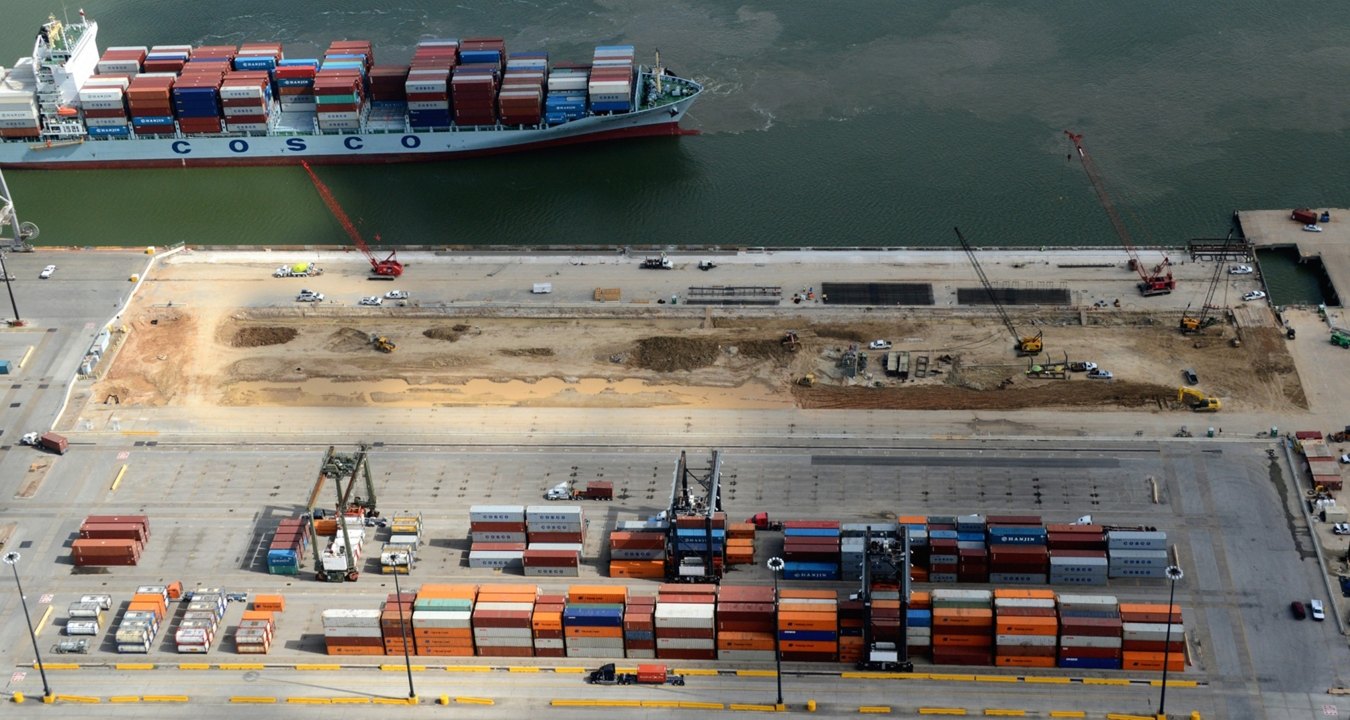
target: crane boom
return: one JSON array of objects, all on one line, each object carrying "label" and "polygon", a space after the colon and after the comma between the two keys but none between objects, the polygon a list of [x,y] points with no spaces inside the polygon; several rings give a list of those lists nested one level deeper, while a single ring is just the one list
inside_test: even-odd
[{"label": "crane boom", "polygon": [[981,266],[973,248],[961,232],[957,226],[953,228],[961,245],[971,262],[983,287],[1002,322],[1014,339],[1015,347],[1020,355],[1035,355],[1040,353],[1043,347],[1042,338],[1042,333],[1032,336],[1024,337],[1020,335],[1000,302],[992,285]]},{"label": "crane boom", "polygon": [[1087,153],[1082,143],[1083,136],[1065,129],[1064,133],[1075,146],[1082,165],[1096,194],[1129,258],[1131,268],[1137,272],[1140,278],[1139,290],[1145,296],[1168,294],[1175,288],[1175,281],[1170,271],[1170,260],[1165,255],[1160,263],[1149,271],[1143,263],[1127,228],[1105,188],[1092,157]]},{"label": "crane boom", "polygon": [[396,258],[396,251],[392,251],[383,261],[374,256],[357,228],[347,215],[330,190],[318,177],[307,162],[302,161],[301,165],[307,173],[321,198],[329,210],[339,222],[350,239],[370,263],[374,274],[381,278],[394,279],[402,274],[403,266]]}]

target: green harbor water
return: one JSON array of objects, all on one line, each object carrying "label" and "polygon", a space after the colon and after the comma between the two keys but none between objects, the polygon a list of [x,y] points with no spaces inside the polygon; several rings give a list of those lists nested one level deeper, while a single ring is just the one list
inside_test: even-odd
[{"label": "green harbor water", "polygon": [[[1350,166],[1343,162],[1350,116],[1349,4],[1329,1],[1199,3],[1005,0],[935,3],[853,0],[843,3],[634,0],[627,2],[468,0],[453,5],[419,0],[378,7],[369,1],[184,3],[165,0],[92,0],[84,9],[100,23],[99,46],[281,41],[289,57],[316,57],[333,39],[370,39],[378,62],[406,62],[418,38],[501,35],[510,50],[548,49],[554,60],[586,61],[594,44],[632,43],[644,61],[659,47],[667,66],[708,86],[684,124],[702,134],[428,164],[321,168],[320,173],[365,234],[390,243],[517,246],[593,244],[822,247],[951,245],[956,223],[977,245],[1111,245],[1116,238],[1062,130],[1081,131],[1139,244],[1181,244],[1193,237],[1223,237],[1233,209],[1345,205]],[[44,244],[341,244],[346,238],[298,167],[7,173],[22,218],[39,224]],[[3,9],[0,64],[27,53],[38,26],[60,3],[14,0]]]}]

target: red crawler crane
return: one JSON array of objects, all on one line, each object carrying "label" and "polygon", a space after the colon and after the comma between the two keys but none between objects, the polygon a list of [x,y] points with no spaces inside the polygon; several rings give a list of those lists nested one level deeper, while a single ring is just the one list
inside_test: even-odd
[{"label": "red crawler crane", "polygon": [[[403,265],[396,259],[396,251],[392,251],[385,259],[381,260],[373,255],[359,231],[351,221],[329,189],[316,175],[306,161],[301,163],[327,207],[340,223],[355,245],[369,261],[376,279],[385,279],[392,280],[402,275]],[[380,240],[377,234],[376,241]]]},{"label": "red crawler crane", "polygon": [[1138,273],[1140,278],[1139,289],[1144,297],[1171,293],[1177,286],[1170,270],[1170,260],[1164,255],[1162,262],[1155,266],[1149,271],[1142,262],[1126,227],[1107,193],[1094,163],[1082,145],[1083,135],[1064,130],[1065,135],[1073,142],[1084,168],[1101,204],[1106,211],[1112,225],[1128,255],[1130,268]]}]

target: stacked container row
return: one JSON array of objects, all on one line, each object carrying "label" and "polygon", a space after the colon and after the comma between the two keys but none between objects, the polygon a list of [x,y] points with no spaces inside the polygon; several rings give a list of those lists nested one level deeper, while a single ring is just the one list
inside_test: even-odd
[{"label": "stacked container row", "polygon": [[632,109],[634,73],[634,47],[630,45],[623,46],[600,46],[595,49],[587,87],[591,110],[598,112],[626,112]]},{"label": "stacked container row", "polygon": [[623,657],[625,645],[624,621],[627,587],[610,585],[605,586],[573,586],[568,589],[563,615],[563,624],[567,658],[585,658]]},{"label": "stacked container row", "polygon": [[839,603],[835,591],[788,588],[781,588],[779,594],[777,621],[780,654],[783,660],[809,662],[832,662],[836,660],[839,652]]},{"label": "stacked container row", "polygon": [[72,553],[74,565],[81,566],[137,565],[143,549],[150,536],[148,517],[144,515],[116,516],[89,515],[82,523],[79,530],[79,538],[72,542]]},{"label": "stacked container row", "polygon": [[422,586],[416,596],[413,607],[412,622],[415,650],[418,655],[467,657],[474,655],[472,612],[478,589],[474,584],[428,584]]},{"label": "stacked container row", "polygon": [[718,589],[716,617],[718,659],[757,662],[774,660],[777,604],[772,586],[745,586],[723,585]]},{"label": "stacked container row", "polygon": [[208,653],[220,629],[228,603],[225,592],[218,588],[199,588],[193,592],[175,634],[175,641],[177,652],[203,654]]},{"label": "stacked container row", "polygon": [[716,608],[717,586],[710,584],[663,584],[658,592],[654,616],[654,629],[656,641],[656,657],[663,659],[698,660],[713,660],[717,658],[716,626]]},{"label": "stacked container row", "polygon": [[619,521],[610,536],[609,550],[610,554],[609,575],[615,577],[657,579],[665,577],[668,523],[664,519]]},{"label": "stacked container row", "polygon": [[280,520],[270,543],[266,559],[269,573],[281,575],[299,575],[301,566],[312,547],[312,539],[310,535],[310,524],[303,518],[285,518]]},{"label": "stacked container row", "polygon": [[532,584],[481,586],[473,613],[473,635],[479,656],[494,657],[534,657],[533,626],[533,615],[539,588]]}]

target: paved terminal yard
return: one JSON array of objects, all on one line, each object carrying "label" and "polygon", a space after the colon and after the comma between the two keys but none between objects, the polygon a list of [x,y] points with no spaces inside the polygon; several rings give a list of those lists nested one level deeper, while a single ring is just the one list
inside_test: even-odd
[{"label": "paved terminal yard", "polygon": [[[326,607],[376,608],[393,581],[370,567],[356,583],[336,585],[266,574],[259,552],[276,519],[302,509],[325,449],[369,440],[381,511],[422,513],[429,546],[407,582],[518,582],[520,577],[467,568],[468,505],[532,503],[561,479],[614,481],[616,501],[584,503],[590,522],[580,582],[603,582],[603,539],[613,522],[662,510],[679,450],[700,464],[712,447],[725,452],[724,501],[732,520],[763,511],[783,517],[879,520],[902,514],[1036,514],[1063,523],[1090,513],[1097,522],[1165,529],[1186,577],[1175,588],[1186,619],[1189,668],[1169,678],[1168,712],[1231,718],[1304,718],[1350,713],[1350,702],[1328,692],[1345,684],[1344,607],[1328,593],[1323,567],[1334,572],[1347,543],[1307,517],[1293,468],[1268,431],[1332,427],[1344,408],[1322,383],[1336,374],[1323,337],[1303,332],[1287,347],[1248,333],[1244,348],[1231,349],[1232,324],[1204,342],[1170,342],[1181,311],[1213,266],[1180,265],[1181,292],[1163,299],[1137,299],[1118,256],[1063,255],[1042,267],[1070,292],[1073,308],[1013,308],[1014,319],[1044,332],[1048,349],[1120,369],[1116,381],[1028,380],[1004,330],[983,310],[935,302],[934,310],[852,308],[789,297],[833,280],[932,281],[938,299],[973,281],[958,253],[933,263],[898,254],[892,262],[730,256],[706,274],[681,256],[674,271],[639,271],[635,259],[416,256],[398,284],[367,281],[352,259],[322,258],[327,271],[317,278],[271,278],[282,259],[198,252],[159,260],[126,308],[131,275],[144,272],[148,255],[73,252],[9,256],[19,308],[34,324],[0,333],[0,350],[16,360],[0,449],[0,533],[23,557],[19,566],[46,662],[60,634],[65,606],[82,594],[105,593],[124,604],[138,585],[171,582],[287,596],[271,655],[236,656],[229,634],[243,610],[234,602],[210,655],[177,656],[163,630],[149,656],[116,655],[105,632],[92,652],[47,673],[54,692],[100,699],[100,715],[139,717],[171,712],[184,695],[195,713],[232,714],[231,698],[277,699],[288,715],[314,714],[289,698],[375,702],[407,696],[398,661],[323,656],[319,612]],[[1054,711],[1149,714],[1158,708],[1157,674],[934,667],[920,661],[913,679],[840,676],[840,665],[787,665],[783,685],[788,709],[842,717],[865,707],[908,717],[924,709],[1019,710],[1044,718]],[[656,705],[547,709],[559,717],[703,715],[709,710],[661,704],[711,702],[728,712],[774,702],[774,681],[760,664],[679,663],[721,673],[692,675],[681,689],[591,688],[570,670],[582,660],[488,661],[414,657],[416,690],[426,704],[445,694],[461,716],[517,717],[559,700],[616,699]],[[71,566],[69,544],[85,514],[148,513],[153,533],[140,565],[89,572]],[[929,354],[943,373],[934,378],[846,377],[833,353],[876,337]],[[787,295],[775,308],[746,310],[657,305],[716,272],[745,285],[780,285]],[[0,657],[14,669],[5,691],[42,695],[16,593],[0,588]],[[1221,415],[1195,415],[1170,401],[1183,366],[1195,366],[1203,388],[1225,399]],[[96,380],[71,379],[91,341],[116,314],[114,351]],[[73,445],[62,458],[18,446],[17,434],[53,424]],[[1131,579],[1100,589],[1126,600],[1165,602],[1166,583]],[[1040,253],[1007,254],[985,262],[995,282],[1012,282]],[[1291,599],[1328,599],[1336,615],[1321,623],[1290,619]],[[357,308],[359,296],[408,289],[412,304]],[[384,356],[347,330],[391,335],[399,349]],[[298,312],[292,298],[300,286],[325,293],[329,300]],[[590,298],[596,287],[622,287],[623,301],[601,305]],[[770,581],[759,567],[734,570],[730,580]],[[247,327],[256,337],[290,337],[268,345],[234,342]],[[781,548],[781,536],[764,533],[757,558]],[[60,702],[40,712],[71,716],[89,709]],[[1041,400],[952,400],[1020,392]],[[788,328],[804,341],[794,353],[778,344]],[[171,700],[168,707],[110,702],[130,698]],[[552,295],[529,294],[531,282],[553,282]],[[34,279],[48,261],[60,266],[51,281]],[[1268,365],[1242,352],[1263,341]],[[906,391],[932,394],[912,413]],[[1256,285],[1234,277],[1230,295]],[[795,384],[807,372],[818,377],[812,389]],[[1196,438],[1172,437],[1185,424]]]}]

